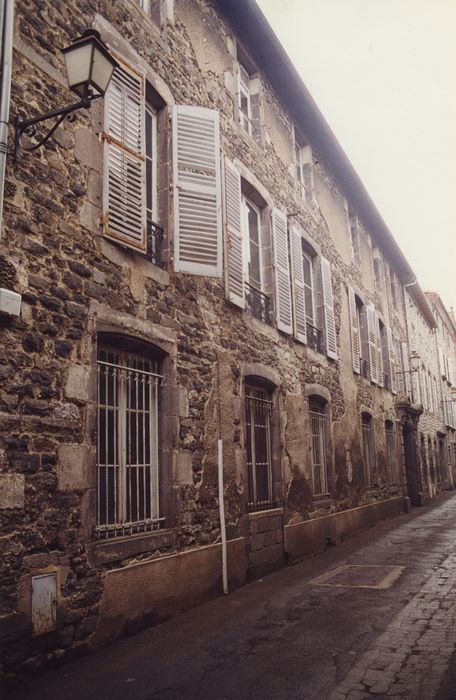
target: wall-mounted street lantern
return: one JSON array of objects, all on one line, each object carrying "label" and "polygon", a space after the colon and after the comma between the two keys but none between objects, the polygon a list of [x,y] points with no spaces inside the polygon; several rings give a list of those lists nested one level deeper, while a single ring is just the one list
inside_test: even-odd
[{"label": "wall-mounted street lantern", "polygon": [[24,133],[33,137],[36,133],[36,125],[46,120],[57,119],[49,131],[41,138],[39,142],[27,148],[22,146],[22,150],[33,151],[46,143],[64,119],[77,110],[84,108],[89,108],[92,100],[105,94],[117,63],[111,55],[102,41],[98,32],[94,30],[86,30],[83,35],[62,51],[65,59],[69,88],[81,99],[77,103],[28,119],[16,117],[15,124],[14,159],[16,159],[21,146],[21,138]]},{"label": "wall-mounted street lantern", "polygon": [[409,358],[410,365],[411,369],[403,371],[398,371],[394,374],[399,375],[403,375],[416,372],[419,370],[421,363],[421,359],[417,351],[412,351]]}]

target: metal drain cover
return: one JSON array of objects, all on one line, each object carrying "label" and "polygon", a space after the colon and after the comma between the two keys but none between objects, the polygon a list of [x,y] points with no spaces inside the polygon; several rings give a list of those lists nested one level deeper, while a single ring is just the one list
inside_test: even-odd
[{"label": "metal drain cover", "polygon": [[310,581],[310,585],[342,587],[378,589],[388,589],[398,579],[405,567],[401,566],[361,565],[344,565],[334,570],[326,573]]}]

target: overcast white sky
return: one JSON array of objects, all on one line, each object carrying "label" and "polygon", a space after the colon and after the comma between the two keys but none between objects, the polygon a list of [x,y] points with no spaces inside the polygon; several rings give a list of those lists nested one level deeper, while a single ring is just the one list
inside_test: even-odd
[{"label": "overcast white sky", "polygon": [[256,0],[289,55],[417,275],[422,289],[438,291],[447,307],[456,305],[456,0]]}]

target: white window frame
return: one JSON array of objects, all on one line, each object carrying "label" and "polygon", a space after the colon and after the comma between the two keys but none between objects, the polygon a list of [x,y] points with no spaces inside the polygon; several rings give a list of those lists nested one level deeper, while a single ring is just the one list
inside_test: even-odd
[{"label": "white window frame", "polygon": [[[261,209],[242,192],[241,197],[242,227],[243,233],[244,254],[243,258],[244,264],[244,277],[248,284],[255,289],[263,293],[263,256],[261,230]],[[259,271],[259,288],[253,283],[249,273],[249,266],[251,259],[251,246],[257,244],[251,240],[248,210],[249,206],[254,211],[257,216],[258,228]]]},{"label": "white window frame", "polygon": [[[303,276],[304,296],[306,320],[309,324],[315,328],[317,328],[315,296],[314,262],[315,258],[308,253],[303,246],[302,256],[303,254]],[[304,259],[306,259],[309,263],[311,282],[310,280],[310,285],[306,283],[304,273]],[[309,316],[307,304],[306,289],[309,289],[311,294],[312,307],[311,311],[313,315]]]},{"label": "white window frame", "polygon": [[[147,208],[147,197],[145,202],[146,212],[146,217],[147,221],[156,222],[158,214],[157,209],[157,189],[158,161],[157,130],[157,115],[156,111],[146,99],[145,107],[144,126],[144,155],[146,167],[145,168],[145,178],[146,198],[147,196],[147,190],[151,185],[151,208]],[[151,120],[151,154],[147,154],[147,117],[149,116]],[[151,171],[152,182],[148,184],[148,178],[147,165],[150,161],[152,166]]]},{"label": "white window frame", "polygon": [[[250,79],[250,75],[246,68],[239,61],[237,65],[238,67],[238,99],[239,121],[243,129],[252,137],[252,121],[251,100]],[[247,115],[242,108],[242,96],[246,97],[247,105]]]},{"label": "white window frame", "polygon": [[[310,433],[311,451],[312,479],[312,488],[313,496],[325,496],[329,495],[329,485],[327,463],[328,456],[327,435],[327,415],[324,407],[318,407],[320,410],[313,410],[313,407],[317,408],[316,402],[311,400],[309,404]],[[319,459],[315,459],[318,453]]]}]

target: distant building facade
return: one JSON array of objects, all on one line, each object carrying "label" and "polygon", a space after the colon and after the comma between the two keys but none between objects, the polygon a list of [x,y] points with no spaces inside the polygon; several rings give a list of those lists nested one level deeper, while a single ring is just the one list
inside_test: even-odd
[{"label": "distant building facade", "polygon": [[[133,632],[220,593],[222,577],[219,475],[223,473],[229,589],[320,550],[330,544],[454,485],[454,462],[444,469],[439,440],[454,450],[453,430],[441,416],[443,393],[434,315],[408,264],[327,125],[254,2],[183,0],[98,2],[74,6],[48,1],[32,16],[25,0],[16,0],[11,119],[70,102],[59,50],[88,26],[97,30],[119,63],[105,98],[58,130],[47,148],[8,160],[5,181],[0,286],[21,294],[21,315],[0,317],[0,510],[5,549],[0,563],[2,586],[0,627],[5,668],[33,668],[52,658],[81,653],[123,633]],[[429,402],[408,366],[412,349],[423,359],[423,383],[430,376]]]}]

